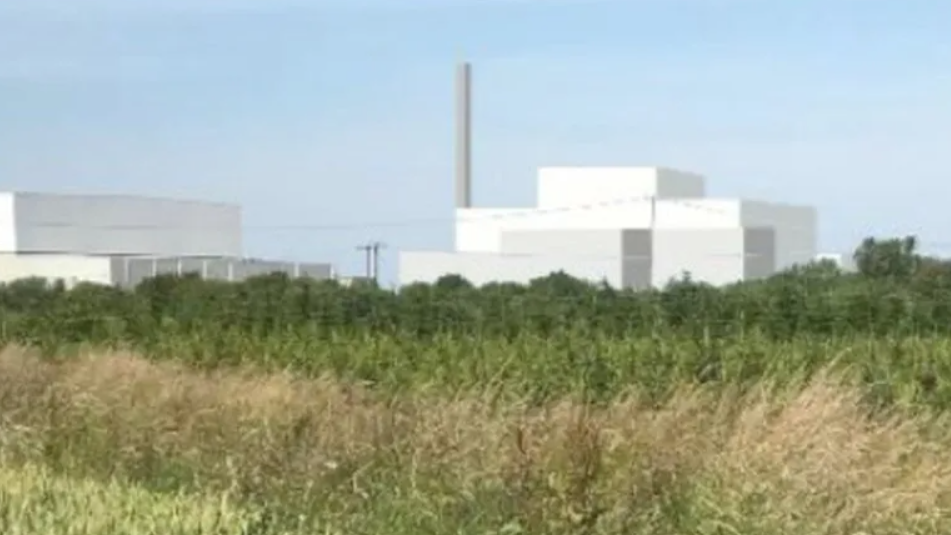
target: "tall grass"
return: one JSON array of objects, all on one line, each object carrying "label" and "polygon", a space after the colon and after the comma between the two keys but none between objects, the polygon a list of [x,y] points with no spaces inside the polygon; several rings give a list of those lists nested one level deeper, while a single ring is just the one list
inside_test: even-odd
[{"label": "tall grass", "polygon": [[[452,395],[422,386],[390,394],[331,377],[305,379],[291,374],[225,370],[200,372],[174,363],[149,361],[127,353],[88,354],[62,361],[43,360],[25,350],[9,349],[0,355],[0,449],[7,467],[43,465],[66,477],[147,488],[149,495],[223,494],[235,499],[235,510],[258,511],[272,526],[254,533],[278,533],[281,529],[331,533],[744,534],[927,534],[951,532],[951,428],[942,416],[923,410],[870,411],[860,377],[822,372],[778,383],[763,380],[744,389],[681,381],[661,403],[633,388],[595,406],[572,394],[539,402],[484,388],[461,390]],[[0,476],[0,500],[19,492]],[[72,506],[78,523],[90,509]],[[61,503],[85,503],[74,495]]]},{"label": "tall grass", "polygon": [[63,477],[40,465],[25,465],[17,468],[0,467],[0,532],[10,535],[212,535],[224,534],[291,535],[310,533],[314,531],[291,531],[269,527],[264,513],[239,507],[229,501],[226,495],[212,496],[154,493],[137,486],[114,481],[101,482]]}]

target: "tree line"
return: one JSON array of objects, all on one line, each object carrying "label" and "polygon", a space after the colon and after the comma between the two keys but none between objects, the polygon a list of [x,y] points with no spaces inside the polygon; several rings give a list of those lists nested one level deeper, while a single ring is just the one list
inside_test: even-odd
[{"label": "tree line", "polygon": [[147,280],[131,290],[84,283],[72,288],[38,279],[23,279],[0,287],[0,339],[23,343],[138,342],[173,332],[183,334],[227,331],[252,336],[268,336],[290,331],[320,337],[376,332],[410,337],[455,336],[513,337],[526,332],[546,336],[568,329],[587,331],[610,337],[655,336],[673,333],[702,337],[731,337],[754,333],[781,341],[802,335],[852,336],[879,335],[946,334],[951,330],[951,263],[919,254],[915,238],[865,239],[854,252],[858,272],[846,273],[828,261],[798,266],[763,280],[742,282],[718,288],[685,277],[659,289],[634,291],[583,282],[560,272],[525,284],[497,283],[476,287],[459,276],[449,275],[432,284],[413,284],[392,292],[367,283],[345,287],[334,281],[295,280],[279,273],[235,283],[201,279],[196,275],[164,275]]}]

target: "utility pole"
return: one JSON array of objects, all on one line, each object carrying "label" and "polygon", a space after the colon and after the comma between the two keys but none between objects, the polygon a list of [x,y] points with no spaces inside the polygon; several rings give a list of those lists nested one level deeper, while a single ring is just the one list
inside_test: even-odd
[{"label": "utility pole", "polygon": [[366,260],[366,278],[375,282],[378,283],[379,271],[379,251],[387,246],[383,242],[374,241],[361,245],[357,246],[357,250],[364,252]]}]

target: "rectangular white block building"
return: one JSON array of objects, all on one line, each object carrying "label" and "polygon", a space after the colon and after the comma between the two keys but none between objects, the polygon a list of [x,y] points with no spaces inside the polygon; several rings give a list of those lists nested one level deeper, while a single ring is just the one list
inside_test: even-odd
[{"label": "rectangular white block building", "polygon": [[82,282],[126,286],[132,286],[154,275],[196,273],[206,278],[238,281],[248,277],[277,271],[297,276],[325,279],[333,276],[332,265],[319,263],[293,263],[243,258],[241,208],[236,205],[196,201],[120,195],[94,195],[0,192],[0,283],[35,277],[63,281],[69,286]]},{"label": "rectangular white block building", "polygon": [[400,283],[431,282],[446,274],[459,274],[474,283],[497,281],[523,282],[558,270],[586,280],[604,280],[617,287],[661,286],[688,273],[693,279],[719,285],[765,277],[783,269],[812,261],[816,257],[817,215],[815,208],[749,200],[706,198],[703,176],[664,168],[610,168],[541,168],[538,175],[538,206],[525,209],[463,208],[456,209],[455,253],[404,252],[400,256]]},{"label": "rectangular white block building", "polygon": [[87,255],[194,256],[240,256],[242,252],[241,210],[237,205],[144,197],[113,195],[75,195],[28,193],[0,193],[0,253],[77,253]]}]

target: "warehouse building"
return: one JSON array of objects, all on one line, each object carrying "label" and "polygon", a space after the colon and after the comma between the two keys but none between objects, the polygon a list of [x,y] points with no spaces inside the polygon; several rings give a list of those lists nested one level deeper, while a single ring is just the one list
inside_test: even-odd
[{"label": "warehouse building", "polygon": [[63,280],[70,286],[83,282],[125,286],[133,286],[145,279],[160,274],[178,274],[195,273],[206,278],[238,281],[251,276],[275,272],[285,272],[292,276],[326,279],[335,275],[331,265],[324,263],[305,264],[249,259],[243,256],[241,209],[238,205],[123,195],[91,195],[0,192],[0,283],[31,277]]},{"label": "warehouse building", "polygon": [[661,286],[688,273],[695,280],[718,285],[766,277],[793,265],[807,263],[816,258],[817,212],[811,207],[750,200],[708,198],[704,176],[662,167],[548,167],[538,170],[537,201],[533,208],[473,208],[471,201],[471,98],[469,65],[463,64],[458,73],[455,250],[450,252],[403,252],[400,256],[400,283],[431,282],[446,274],[461,275],[477,285],[492,282],[524,282],[559,271],[584,279],[608,283],[616,287],[644,288]]}]

